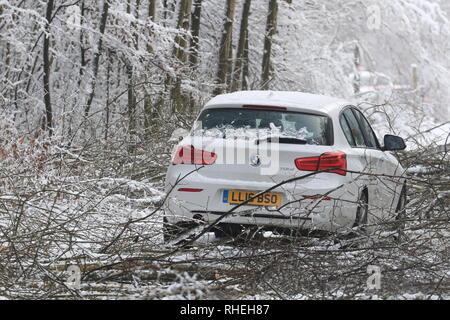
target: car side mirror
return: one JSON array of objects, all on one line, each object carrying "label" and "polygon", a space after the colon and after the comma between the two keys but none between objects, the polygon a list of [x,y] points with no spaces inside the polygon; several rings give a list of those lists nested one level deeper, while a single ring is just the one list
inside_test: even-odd
[{"label": "car side mirror", "polygon": [[393,151],[402,150],[406,149],[406,145],[402,137],[391,135],[385,135],[384,138],[384,144],[383,151]]}]

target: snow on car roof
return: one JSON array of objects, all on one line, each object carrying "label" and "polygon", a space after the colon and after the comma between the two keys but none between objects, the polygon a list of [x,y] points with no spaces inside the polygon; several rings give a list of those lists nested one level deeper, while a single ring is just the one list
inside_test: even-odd
[{"label": "snow on car roof", "polygon": [[298,92],[284,91],[239,91],[237,92],[219,95],[213,98],[206,104],[205,108],[223,105],[244,105],[249,104],[254,105],[275,106],[279,106],[297,109],[305,109],[323,112],[328,112],[332,109],[337,107],[347,102],[345,100],[333,97],[321,95]]}]

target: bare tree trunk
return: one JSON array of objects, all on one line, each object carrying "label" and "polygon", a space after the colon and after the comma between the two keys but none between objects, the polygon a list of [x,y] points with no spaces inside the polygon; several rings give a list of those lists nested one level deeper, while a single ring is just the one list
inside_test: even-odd
[{"label": "bare tree trunk", "polygon": [[269,6],[267,18],[265,39],[264,44],[263,58],[262,65],[261,85],[262,89],[269,89],[269,81],[271,80],[272,72],[271,58],[272,44],[274,34],[276,33],[277,25],[278,5],[277,0],[269,0]]},{"label": "bare tree trunk", "polygon": [[134,93],[134,80],[133,67],[131,64],[127,63],[126,67],[127,79],[127,98],[129,125],[128,130],[130,138],[131,137],[135,134],[136,130],[135,112],[136,106],[136,99]]},{"label": "bare tree trunk", "polygon": [[[193,11],[191,15],[191,37],[189,53],[189,64],[191,68],[191,72],[195,72],[198,66],[199,62],[199,38],[201,22],[202,0],[194,0],[193,5]],[[188,100],[189,109],[189,113],[192,113],[195,107],[196,102],[193,96],[190,93]]]},{"label": "bare tree trunk", "polygon": [[[83,75],[84,75],[84,69],[87,63],[86,62],[86,57],[85,57],[87,49],[84,46],[84,32],[82,27],[80,29],[80,51],[81,65],[79,73],[80,75],[79,84],[78,82],[79,87],[80,87]],[[84,21],[85,7],[85,1],[83,0],[81,3],[80,13],[81,17],[80,22],[80,26],[84,26],[83,25]]]},{"label": "bare tree trunk", "polygon": [[[180,6],[177,25],[177,29],[183,32],[189,31],[190,22],[190,18],[192,7],[192,0],[184,0],[180,2]],[[187,55],[186,51],[188,43],[187,35],[183,34],[178,34],[175,39],[174,55],[179,61],[183,63],[187,61]]]},{"label": "bare tree trunk", "polygon": [[[177,28],[183,34],[178,34],[175,39],[175,45],[173,53],[173,56],[180,62],[181,66],[185,64],[187,60],[187,52],[188,41],[187,37],[184,33],[189,30],[190,23],[190,19],[192,7],[192,0],[184,0],[180,2],[180,6],[178,18]],[[170,85],[172,85],[171,94],[172,110],[179,109],[179,110],[184,109],[185,105],[185,97],[182,96],[181,87],[181,76],[177,76],[176,79],[171,79],[169,76],[168,83]]]},{"label": "bare tree trunk", "polygon": [[193,3],[194,8],[191,19],[192,19],[191,33],[192,35],[190,47],[190,58],[189,60],[192,67],[196,68],[198,61],[199,39],[200,26],[201,22],[201,18],[202,0],[194,0],[194,5]]},{"label": "bare tree trunk", "polygon": [[[135,0],[135,16],[138,20],[140,18],[140,14],[139,13],[141,0]],[[138,49],[139,45],[139,33],[136,32],[135,35],[135,48]],[[133,24],[132,25],[134,30],[136,27],[136,26],[133,22]]]},{"label": "bare tree trunk", "polygon": [[[241,82],[241,77],[243,72],[244,58],[245,56],[246,44],[248,44],[248,19],[250,12],[251,0],[245,0],[243,7],[243,10],[241,20],[239,41],[236,56],[233,74],[233,77],[231,91],[235,91],[239,89],[242,85],[243,79]],[[248,68],[248,62],[247,65]]]},{"label": "bare tree trunk", "polygon": [[[136,130],[135,112],[136,106],[136,100],[134,90],[134,72],[133,67],[130,61],[126,61],[127,85],[127,95],[128,103],[127,101],[128,109],[128,118],[129,122],[128,131],[130,138],[132,141]],[[131,14],[131,0],[127,0],[127,14]],[[134,36],[134,44],[136,50],[138,46],[138,36],[135,32]],[[138,9],[139,3],[137,0],[136,6]],[[131,27],[134,29],[134,25],[132,23]],[[130,144],[130,149],[133,149],[131,145]]]},{"label": "bare tree trunk", "polygon": [[353,81],[354,93],[356,94],[360,92],[360,74],[359,74],[361,62],[361,56],[360,49],[358,45],[356,45],[354,51],[354,67],[355,65],[354,77]]},{"label": "bare tree trunk", "polygon": [[247,36],[245,39],[245,43],[243,57],[242,76],[242,90],[246,90],[248,89],[249,69],[249,40]]},{"label": "bare tree trunk", "polygon": [[235,11],[236,0],[227,0],[226,15],[220,47],[219,59],[219,63],[216,81],[217,86],[213,93],[216,95],[222,93],[226,85],[230,75],[230,67],[232,55],[232,35],[233,23]]},{"label": "bare tree trunk", "polygon": [[49,56],[50,38],[50,25],[52,17],[54,2],[53,0],[49,0],[47,3],[46,14],[46,22],[44,39],[43,48],[43,62],[44,74],[43,78],[44,92],[45,116],[44,129],[48,130],[49,135],[53,135],[52,114],[52,110],[50,90],[50,60]]},{"label": "bare tree trunk", "polygon": [[[156,18],[156,8],[157,0],[149,0],[148,11],[148,17],[150,21],[155,22]],[[154,50],[152,46],[151,45],[147,45],[147,50],[149,53],[153,53]],[[149,39],[150,39],[153,32],[151,31],[153,30],[149,30]]]},{"label": "bare tree trunk", "polygon": [[[79,72],[78,87],[81,92],[82,86],[83,76],[84,76],[87,63],[86,56],[87,49],[84,44],[85,43],[84,38],[84,31],[83,26],[85,19],[85,15],[86,9],[85,0],[82,0],[80,6],[80,23],[79,36],[80,58],[80,65]],[[72,139],[71,140],[72,134],[72,129],[74,118],[75,118],[73,112],[68,115],[69,119],[67,134],[69,138],[69,146],[71,145]],[[74,100],[72,110],[75,110],[76,107],[79,102],[80,101]],[[64,135],[64,129],[63,132]]]},{"label": "bare tree trunk", "polygon": [[155,21],[156,17],[156,8],[157,0],[149,0],[149,18],[153,21]]},{"label": "bare tree trunk", "polygon": [[107,57],[108,55],[107,62],[107,66],[106,93],[106,103],[105,112],[106,112],[105,119],[105,134],[104,138],[106,142],[108,139],[110,120],[110,87],[111,59],[110,52],[108,49],[107,53],[108,51]]},{"label": "bare tree trunk", "polygon": [[[152,105],[152,101],[147,89],[147,85],[145,85],[144,110],[144,123],[145,133],[148,134],[151,128],[154,123],[158,113],[156,109],[156,105],[154,106]],[[149,0],[148,17],[152,22],[156,22],[156,8],[157,0]],[[154,51],[153,47],[148,44],[147,49],[149,53],[153,53]],[[150,30],[149,34],[151,35],[152,33]]]},{"label": "bare tree trunk", "polygon": [[96,84],[100,57],[102,49],[102,43],[103,37],[105,30],[108,16],[109,4],[108,0],[104,0],[103,5],[100,22],[100,36],[97,43],[97,47],[94,56],[92,66],[92,70],[93,74],[91,86],[88,99],[85,108],[85,118],[87,119],[89,115],[90,110],[95,93]]}]

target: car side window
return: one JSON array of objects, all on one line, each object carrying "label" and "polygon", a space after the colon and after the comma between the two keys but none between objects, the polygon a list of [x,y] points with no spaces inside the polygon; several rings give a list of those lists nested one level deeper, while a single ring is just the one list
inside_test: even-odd
[{"label": "car side window", "polygon": [[350,128],[347,122],[347,121],[342,114],[340,117],[340,121],[341,127],[342,128],[348,142],[352,147],[355,147],[356,145]]},{"label": "car side window", "polygon": [[347,120],[348,125],[350,128],[354,142],[357,147],[366,147],[364,137],[359,124],[355,116],[351,110],[352,109],[346,109],[343,114],[345,119]]},{"label": "car side window", "polygon": [[356,109],[352,109],[362,129],[364,137],[366,142],[366,146],[370,148],[378,148],[379,146],[378,141],[375,135],[373,130],[370,125],[368,121],[360,111]]}]

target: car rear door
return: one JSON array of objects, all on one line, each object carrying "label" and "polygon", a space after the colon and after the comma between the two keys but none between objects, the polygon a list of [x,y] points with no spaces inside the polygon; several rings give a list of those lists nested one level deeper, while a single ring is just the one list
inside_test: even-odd
[{"label": "car rear door", "polygon": [[387,176],[393,175],[393,168],[394,164],[387,154],[382,150],[378,140],[370,124],[361,111],[355,108],[351,108],[360,126],[364,136],[366,146],[371,164],[373,176],[371,178],[371,182],[374,199],[380,212],[380,218],[387,217],[392,208],[392,201],[394,197],[396,185],[393,179]]},{"label": "car rear door", "polygon": [[[357,171],[352,176],[355,180],[354,182],[361,188],[365,187],[370,185],[373,178],[370,174],[374,173],[373,164],[371,160],[370,153],[366,146],[365,138],[357,119],[350,106],[341,113],[340,120],[341,127],[346,137],[348,142],[352,148],[351,152],[348,156],[349,160],[349,164],[353,164],[353,171]],[[359,194],[355,196],[359,197],[362,190],[359,190]]]}]

